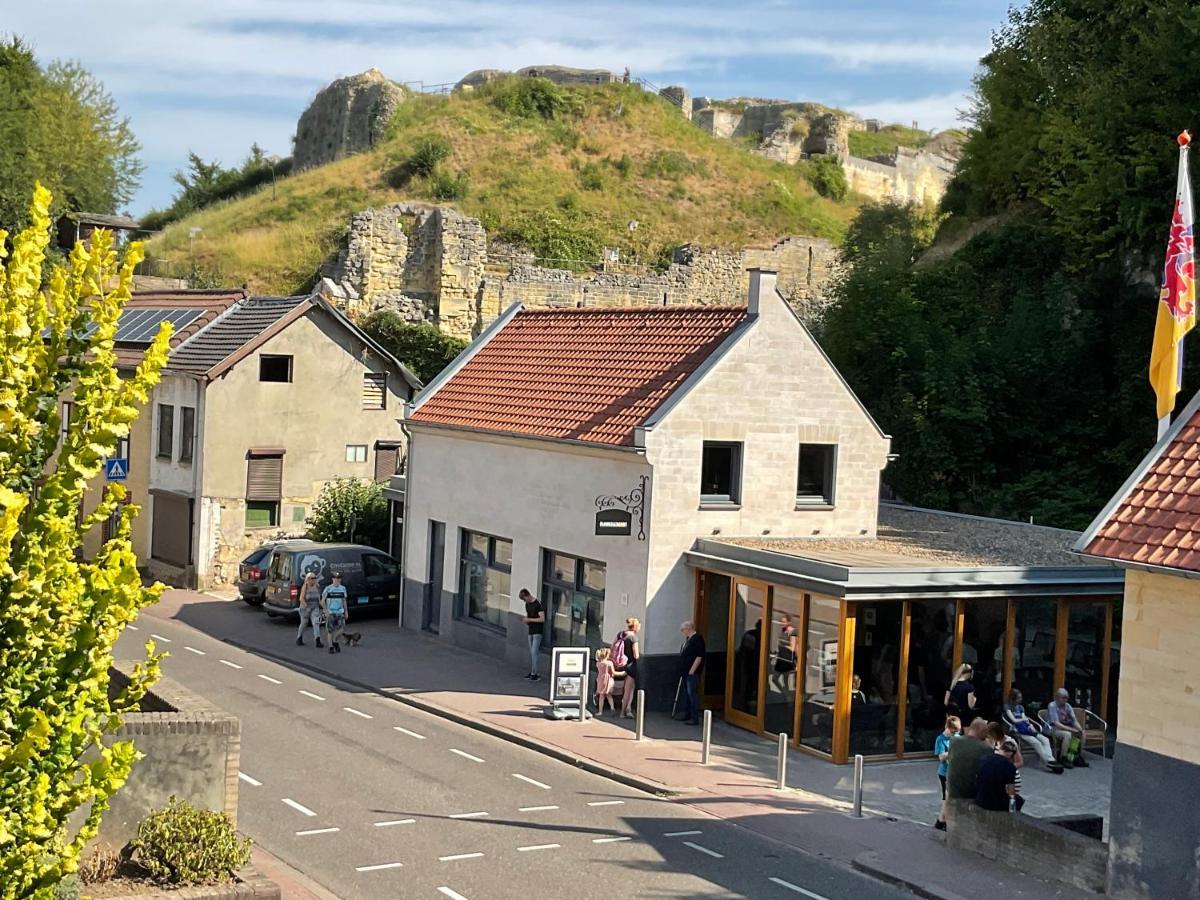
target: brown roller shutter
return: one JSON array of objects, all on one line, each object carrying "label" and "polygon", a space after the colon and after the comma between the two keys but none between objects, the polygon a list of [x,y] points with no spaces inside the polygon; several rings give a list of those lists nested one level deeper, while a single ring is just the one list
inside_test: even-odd
[{"label": "brown roller shutter", "polygon": [[379,482],[387,482],[392,475],[396,474],[398,468],[400,448],[398,443],[376,442],[375,447],[375,462],[374,481]]},{"label": "brown roller shutter", "polygon": [[246,499],[250,501],[279,501],[281,497],[283,450],[252,450],[248,454]]}]

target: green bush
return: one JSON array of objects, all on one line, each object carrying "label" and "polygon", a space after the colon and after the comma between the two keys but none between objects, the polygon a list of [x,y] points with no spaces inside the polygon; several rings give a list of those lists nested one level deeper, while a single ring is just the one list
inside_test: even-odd
[{"label": "green bush", "polygon": [[528,248],[538,257],[559,267],[583,270],[600,261],[604,243],[602,234],[592,222],[583,220],[582,213],[557,215],[556,211],[538,210],[515,219],[502,222],[495,221],[489,230],[494,231],[501,240]]},{"label": "green bush", "polygon": [[581,187],[586,190],[593,191],[602,191],[605,185],[604,180],[603,173],[600,166],[594,162],[589,162],[581,167],[579,173],[579,182]]},{"label": "green bush", "polygon": [[632,162],[627,154],[623,154],[619,159],[609,161],[614,170],[619,174],[622,179],[626,178],[632,173]]},{"label": "green bush", "polygon": [[429,187],[431,195],[437,200],[461,200],[468,194],[469,180],[466,174],[456,174],[439,167],[429,179]]},{"label": "green bush", "polygon": [[437,135],[423,137],[417,140],[408,159],[408,167],[411,173],[428,177],[433,174],[439,163],[446,159],[451,154],[451,147],[448,141]]},{"label": "green bush", "polygon": [[544,78],[512,76],[491,81],[477,90],[486,95],[494,106],[507,113],[522,118],[538,118],[549,120],[576,114],[581,110],[582,104],[576,94]]},{"label": "green bush", "polygon": [[681,151],[666,151],[660,150],[654,152],[648,157],[644,167],[645,174],[649,177],[676,179],[689,175],[704,174],[705,168],[702,162],[694,159]]},{"label": "green bush", "polygon": [[848,182],[840,162],[836,156],[822,154],[813,156],[802,165],[802,174],[822,196],[837,201],[843,201],[849,192]]},{"label": "green bush", "polygon": [[358,323],[365,332],[415,373],[422,382],[427,384],[441,372],[467,345],[465,340],[444,334],[435,326],[424,323],[419,324],[407,322],[391,310],[380,310],[369,315]]},{"label": "green bush", "polygon": [[85,900],[85,896],[81,879],[78,875],[72,874],[63,878],[54,888],[52,896],[54,900]]},{"label": "green bush", "polygon": [[316,542],[347,542],[364,544],[383,550],[388,550],[388,505],[379,484],[354,478],[338,478],[325,484],[312,508],[311,516],[305,521],[308,526],[307,537]]},{"label": "green bush", "polygon": [[228,879],[234,871],[246,865],[250,857],[251,841],[239,835],[226,814],[200,808],[172,796],[165,807],[151,813],[139,826],[137,836],[131,845],[134,861],[148,872],[157,883],[178,885],[210,884]]}]

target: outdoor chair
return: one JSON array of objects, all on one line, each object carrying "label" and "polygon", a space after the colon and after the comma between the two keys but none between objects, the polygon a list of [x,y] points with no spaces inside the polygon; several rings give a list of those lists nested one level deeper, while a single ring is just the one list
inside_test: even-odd
[{"label": "outdoor chair", "polygon": [[[1097,714],[1085,708],[1076,706],[1073,709],[1077,721],[1081,724],[1084,730],[1081,740],[1081,749],[1085,750],[1097,746],[1101,749],[1102,757],[1106,759],[1108,723]],[[1049,725],[1048,709],[1044,708],[1037,711],[1038,717],[1043,724]],[[1096,728],[1093,723],[1099,724]]]}]

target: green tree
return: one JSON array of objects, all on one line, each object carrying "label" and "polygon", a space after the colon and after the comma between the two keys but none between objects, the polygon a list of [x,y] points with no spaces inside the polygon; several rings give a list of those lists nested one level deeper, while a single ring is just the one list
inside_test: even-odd
[{"label": "green tree", "polygon": [[176,171],[173,178],[179,189],[170,206],[163,210],[154,210],[143,217],[141,225],[148,230],[159,230],[191,213],[207,207],[217,202],[246,194],[271,181],[289,174],[291,169],[291,159],[272,158],[255,142],[240,168],[225,169],[218,161],[207,162],[195,152],[189,152],[187,169]]},{"label": "green tree", "polygon": [[[130,295],[133,269],[141,258],[141,246],[133,243],[118,266],[111,235],[102,231],[72,252],[68,266],[44,278],[43,267],[49,239],[51,196],[38,185],[26,230],[13,238],[11,255],[0,271],[0,898],[50,898],[55,884],[77,867],[80,851],[95,834],[111,795],[124,783],[138,754],[131,741],[104,743],[158,675],[160,657],[147,643],[148,658],[135,669],[128,688],[109,697],[109,673],[116,639],[141,608],[157,599],[161,587],[143,588],[129,538],[133,508],[123,507],[116,534],[90,562],[76,558],[83,536],[117,511],[125,489],[111,484],[94,513],[76,520],[87,485],[130,428],[166,360],[170,328],[161,329],[134,377],[123,380],[116,369],[113,339],[122,306]],[[59,396],[71,390],[75,411],[60,443]],[[0,259],[8,235],[0,231]]]},{"label": "green tree", "polygon": [[309,539],[322,542],[350,542],[364,544],[383,550],[388,549],[388,504],[379,484],[352,478],[340,478],[325,484],[313,506],[311,516],[307,519]]},{"label": "green tree", "polygon": [[387,310],[380,310],[369,315],[358,324],[371,337],[414,372],[423,383],[428,384],[468,345],[466,341],[443,333],[433,325],[422,323],[418,324],[407,322],[394,312]]},{"label": "green tree", "polygon": [[843,201],[849,193],[849,185],[842,165],[836,156],[823,154],[814,156],[802,164],[802,173],[820,195],[836,201]]},{"label": "green tree", "polygon": [[75,62],[55,62],[43,69],[28,46],[16,37],[0,44],[0,225],[16,230],[27,224],[28,200],[37,179],[53,193],[55,215],[67,210],[112,213],[133,197],[143,168],[137,157],[140,148],[125,118],[121,117],[115,101],[96,78]]}]

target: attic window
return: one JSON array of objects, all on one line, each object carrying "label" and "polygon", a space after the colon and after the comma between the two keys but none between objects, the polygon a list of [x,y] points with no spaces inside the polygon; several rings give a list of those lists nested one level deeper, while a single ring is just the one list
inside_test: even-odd
[{"label": "attic window", "polygon": [[362,397],[362,409],[386,409],[386,373],[373,373],[369,372],[363,374]]},{"label": "attic window", "polygon": [[260,367],[259,372],[259,382],[273,382],[290,383],[292,379],[292,355],[264,355],[259,356]]}]

